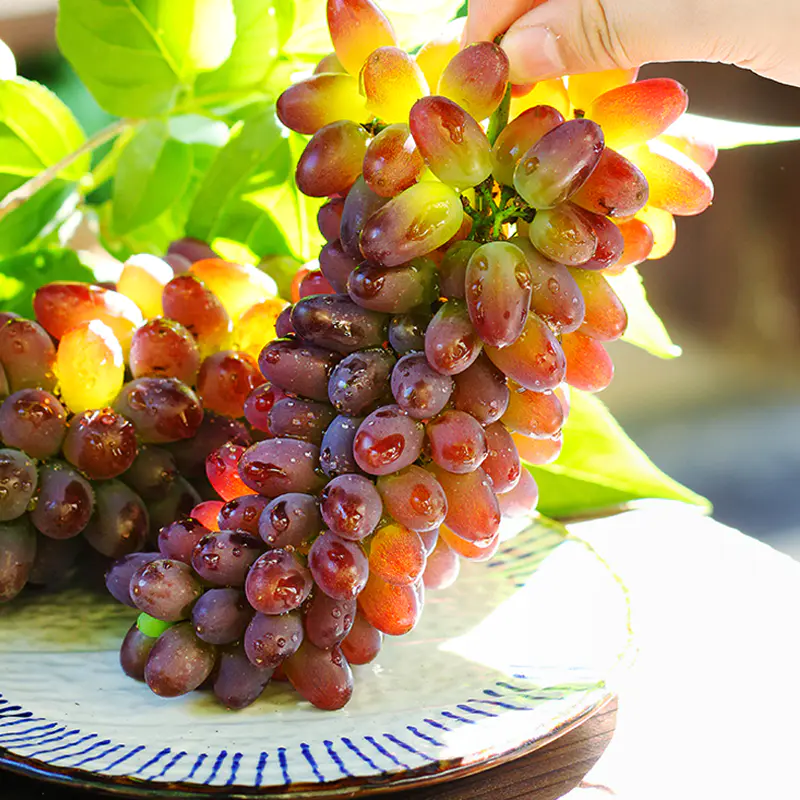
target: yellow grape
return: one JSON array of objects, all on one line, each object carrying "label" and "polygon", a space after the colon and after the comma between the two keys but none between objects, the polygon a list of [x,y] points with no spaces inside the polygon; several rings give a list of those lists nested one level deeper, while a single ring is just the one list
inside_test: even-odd
[{"label": "yellow grape", "polygon": [[206,259],[194,263],[190,269],[190,273],[203,282],[208,289],[216,295],[230,317],[235,321],[253,304],[278,296],[277,286],[273,278],[258,268],[226,261],[222,259]]},{"label": "yellow grape", "polygon": [[526,110],[535,106],[543,105],[553,107],[565,117],[570,115],[571,105],[568,93],[563,79],[559,78],[540,82],[534,85],[529,92],[522,95],[515,96],[516,93],[512,90],[509,118],[513,120]]},{"label": "yellow grape", "polygon": [[448,63],[459,51],[461,47],[461,38],[467,18],[464,17],[451,21],[440,34],[423,45],[415,57],[415,61],[422,71],[430,87],[437,87],[440,77]]},{"label": "yellow grape", "polygon": [[323,57],[317,64],[314,70],[314,74],[329,73],[346,73],[346,71],[337,57],[335,51]]},{"label": "yellow grape", "polygon": [[675,135],[667,133],[658,137],[658,141],[664,142],[682,153],[694,161],[707,173],[716,163],[718,153],[717,146],[712,142],[689,135]]},{"label": "yellow grape", "polygon": [[346,70],[353,75],[358,75],[365,61],[372,51],[379,47],[397,45],[396,37],[390,22],[380,9],[370,0],[327,0],[327,23],[337,58]]},{"label": "yellow grape", "polygon": [[653,247],[648,257],[649,261],[664,257],[673,249],[676,238],[676,227],[673,214],[649,205],[636,214],[635,218],[645,223],[650,229],[653,235]]},{"label": "yellow grape", "polygon": [[156,256],[147,254],[137,254],[128,259],[125,263],[117,283],[117,291],[129,298],[139,307],[145,318],[152,318],[163,314],[162,299],[163,288],[174,276],[172,268],[162,259]]},{"label": "yellow grape", "polygon": [[569,97],[575,109],[584,110],[588,108],[595,99],[606,92],[621,86],[632,83],[636,80],[638,68],[632,69],[615,69],[569,76],[567,81]]},{"label": "yellow grape", "polygon": [[234,327],[233,335],[234,349],[246,352],[257,359],[265,344],[275,338],[275,324],[278,316],[289,303],[276,297],[267,299],[253,305],[240,316]]},{"label": "yellow grape", "polygon": [[110,327],[98,320],[83,322],[66,332],[59,342],[56,361],[56,373],[59,379],[62,401],[75,413],[110,406],[123,386],[125,369],[121,345]]},{"label": "yellow grape", "polygon": [[428,94],[428,85],[422,72],[416,63],[405,51],[393,46],[386,46],[375,49],[368,57],[360,74],[360,82],[367,100],[368,110],[387,123],[407,122],[410,108],[419,98]]},{"label": "yellow grape", "polygon": [[351,75],[339,73],[323,73],[314,75],[290,86],[279,97],[276,104],[276,112],[281,122],[294,131],[305,134],[314,134],[321,128],[340,119],[346,118],[361,123],[369,121],[371,114],[367,111],[364,98],[359,92],[358,81]]}]

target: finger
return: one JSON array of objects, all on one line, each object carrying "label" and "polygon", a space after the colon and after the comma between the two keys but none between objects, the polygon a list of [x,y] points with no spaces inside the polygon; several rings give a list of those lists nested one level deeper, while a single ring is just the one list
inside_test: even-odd
[{"label": "finger", "polygon": [[548,0],[470,0],[468,17],[465,32],[465,44],[481,41],[490,41],[500,34],[504,32],[518,19],[523,15]]}]

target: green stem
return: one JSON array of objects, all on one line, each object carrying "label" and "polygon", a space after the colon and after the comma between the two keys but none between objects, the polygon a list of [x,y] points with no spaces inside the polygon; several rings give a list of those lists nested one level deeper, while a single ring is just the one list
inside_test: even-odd
[{"label": "green stem", "polygon": [[490,118],[487,135],[491,144],[494,145],[500,133],[508,124],[511,98],[511,87],[509,83],[502,101]]}]

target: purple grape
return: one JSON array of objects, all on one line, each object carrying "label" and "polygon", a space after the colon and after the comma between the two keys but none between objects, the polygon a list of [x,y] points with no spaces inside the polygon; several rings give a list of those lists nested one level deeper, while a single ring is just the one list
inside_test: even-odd
[{"label": "purple grape", "polygon": [[331,371],[338,362],[341,356],[323,347],[318,347],[296,339],[279,339],[266,344],[259,357],[259,366],[265,379],[276,386],[300,396],[321,401],[328,401],[328,382]]},{"label": "purple grape", "polygon": [[355,599],[338,600],[334,599],[319,590],[314,595],[306,610],[304,621],[306,638],[318,648],[327,649],[340,644],[347,635],[352,627],[356,613],[356,603]]},{"label": "purple grape", "polygon": [[211,534],[210,530],[194,518],[188,517],[170,523],[162,528],[158,535],[158,546],[163,557],[183,562],[188,565],[192,565],[192,558],[195,548],[204,537]]},{"label": "purple grape", "polygon": [[298,610],[279,615],[255,614],[248,626],[244,635],[244,648],[248,659],[253,665],[263,668],[275,668],[299,649],[304,637],[302,615]]},{"label": "purple grape", "polygon": [[380,521],[383,511],[381,498],[373,482],[361,475],[347,474],[336,477],[327,484],[320,497],[320,511],[324,522],[333,533],[346,539],[356,541],[363,539],[372,533]]},{"label": "purple grape", "polygon": [[250,425],[257,430],[267,433],[272,434],[269,424],[269,414],[275,403],[288,396],[283,390],[267,382],[253,389],[244,402],[244,412],[245,418]]},{"label": "purple grape", "polygon": [[102,480],[116,478],[130,468],[137,457],[136,429],[132,423],[112,410],[107,408],[99,410],[89,410],[73,417],[69,424],[63,444],[63,451],[66,459],[93,480]]},{"label": "purple grape", "polygon": [[350,632],[342,643],[341,649],[350,664],[360,665],[369,663],[376,658],[381,648],[383,639],[383,633],[372,626],[359,610],[356,616]]},{"label": "purple grape", "polygon": [[343,600],[354,599],[365,586],[369,576],[368,560],[361,546],[355,542],[346,540],[328,531],[318,537],[311,546],[308,558],[309,568],[315,582],[324,593],[335,599]]},{"label": "purple grape", "polygon": [[240,640],[253,616],[253,611],[250,607],[243,591],[232,588],[215,588],[204,593],[194,605],[191,618],[195,634],[203,641],[216,645],[226,645]]},{"label": "purple grape", "polygon": [[136,608],[154,618],[168,622],[176,622],[190,618],[192,607],[203,591],[199,583],[193,575],[190,567],[178,561],[169,559],[158,559],[142,566],[133,574],[130,584],[130,594]]},{"label": "purple grape", "polygon": [[470,241],[459,241],[448,248],[439,268],[439,279],[441,295],[446,298],[463,300],[466,296],[466,274],[467,266],[472,255],[480,246],[478,242]]},{"label": "purple grape", "polygon": [[323,525],[316,498],[310,494],[288,493],[271,500],[261,515],[258,527],[259,535],[270,548],[297,548],[318,534]]},{"label": "purple grape", "polygon": [[211,412],[206,412],[200,427],[192,438],[168,445],[168,449],[173,455],[179,470],[183,476],[193,480],[206,478],[205,461],[208,454],[229,442],[249,446],[252,442],[252,437],[242,421]]},{"label": "purple grape", "polygon": [[432,474],[418,466],[413,465],[399,472],[379,477],[377,487],[383,501],[386,512],[399,523],[411,530],[419,532],[436,531],[443,522],[447,513],[447,499],[441,486]]},{"label": "purple grape", "polygon": [[278,316],[275,323],[275,333],[277,338],[284,338],[294,334],[295,332],[291,320],[291,306],[288,306],[282,310]]},{"label": "purple grape", "polygon": [[325,475],[329,477],[334,477],[341,474],[356,473],[360,471],[353,454],[353,444],[358,429],[363,421],[363,418],[340,415],[329,425],[322,439],[320,454],[320,466]]},{"label": "purple grape", "polygon": [[491,480],[493,488],[496,494],[508,492],[516,486],[520,479],[522,469],[519,454],[513,439],[510,433],[502,422],[496,422],[486,428],[485,433],[487,445],[487,458],[482,462],[482,467]]},{"label": "purple grape", "polygon": [[156,694],[163,697],[175,697],[186,694],[198,688],[209,678],[216,664],[217,652],[215,647],[204,642],[195,636],[191,624],[187,622],[171,627],[158,638],[150,653],[145,669],[145,679],[150,689]]},{"label": "purple grape", "polygon": [[298,335],[304,340],[320,347],[325,347],[340,353],[345,354],[371,347],[381,346],[387,337],[387,318],[383,314],[359,307],[346,295],[340,294],[333,295],[317,295],[304,298],[294,305],[292,312],[292,323]]},{"label": "purple grape", "polygon": [[241,645],[233,645],[222,650],[219,655],[217,671],[214,679],[213,688],[214,695],[227,709],[238,710],[245,708],[255,702],[260,696],[272,677],[273,670],[269,668],[259,668],[249,661]]},{"label": "purple grape", "polygon": [[396,267],[382,267],[365,262],[350,273],[347,283],[346,290],[352,300],[361,307],[380,312],[396,314],[408,312],[417,307],[431,304],[439,296],[436,266],[430,259],[422,257]]},{"label": "purple grape", "polygon": [[469,414],[456,410],[448,410],[427,424],[427,432],[431,455],[435,463],[452,473],[461,474],[471,472],[478,468],[487,457],[488,447],[485,433],[479,422]]},{"label": "purple grape", "polygon": [[488,425],[500,419],[507,409],[509,401],[509,391],[505,376],[488,358],[485,354],[481,354],[469,368],[454,377],[455,386],[452,398],[455,408],[471,415],[483,425]]},{"label": "purple grape", "polygon": [[425,331],[431,319],[430,315],[420,314],[403,314],[392,317],[389,324],[388,337],[390,345],[397,353],[402,354],[413,352],[423,351],[425,347]]},{"label": "purple grape", "polygon": [[187,237],[171,242],[168,248],[167,255],[179,255],[186,259],[192,264],[198,261],[209,259],[215,259],[219,257],[211,247],[205,242],[199,239]]},{"label": "purple grape", "polygon": [[51,461],[40,468],[40,488],[37,503],[31,514],[31,520],[36,528],[45,535],[58,539],[70,538],[81,533],[87,525],[92,514],[94,503],[94,493],[88,481],[74,469],[60,462]]},{"label": "purple grape", "polygon": [[353,675],[347,660],[338,646],[328,650],[319,649],[308,641],[304,642],[296,653],[283,664],[285,673],[295,690],[316,707],[325,710],[337,710],[346,705],[352,695],[353,687]]},{"label": "purple grape", "polygon": [[132,577],[139,569],[154,561],[162,559],[162,555],[158,553],[133,553],[122,558],[113,563],[106,573],[105,580],[106,586],[110,594],[120,603],[135,608],[136,606],[131,597],[130,588]]},{"label": "purple grape", "polygon": [[25,512],[36,491],[38,484],[38,472],[32,460],[22,452],[18,450],[5,448],[0,450],[0,522],[18,518]]},{"label": "purple grape", "polygon": [[120,479],[128,485],[140,496],[146,500],[157,500],[165,497],[174,483],[178,475],[178,469],[173,455],[166,449],[155,447],[146,447],[141,449],[130,467]]},{"label": "purple grape", "polygon": [[34,321],[13,318],[6,320],[0,327],[0,359],[11,390],[16,391],[27,388],[53,390],[57,382],[54,370],[56,351],[53,341],[43,327]]},{"label": "purple grape", "polygon": [[276,549],[267,552],[254,563],[247,577],[245,588],[248,600],[255,610],[264,614],[281,614],[299,607],[307,599],[313,584],[312,575],[293,553],[282,549]]},{"label": "purple grape", "polygon": [[27,518],[25,517],[16,520],[0,523],[0,604],[11,601],[21,592],[28,580],[35,560],[37,545],[36,535]]},{"label": "purple grape", "polygon": [[157,640],[142,634],[135,622],[126,634],[120,649],[120,664],[124,673],[129,677],[144,683],[146,663]]},{"label": "purple grape", "polygon": [[248,571],[265,549],[261,540],[243,531],[218,531],[210,534],[203,538],[195,548],[192,559],[192,565],[195,571],[202,579],[215,586],[225,586],[240,587],[244,585],[247,577]]},{"label": "purple grape", "polygon": [[355,183],[348,193],[344,205],[340,227],[341,244],[344,251],[353,258],[359,260],[363,258],[359,244],[361,232],[368,218],[376,211],[388,202],[389,198],[383,198],[371,190],[367,185],[363,177],[359,176]]},{"label": "purple grape", "polygon": [[326,403],[305,400],[286,397],[276,402],[269,413],[269,425],[271,433],[277,437],[288,437],[310,442],[317,445],[321,443],[324,431],[336,415],[335,411]]},{"label": "purple grape", "polygon": [[15,392],[5,399],[0,406],[0,437],[7,446],[18,448],[34,458],[45,459],[55,455],[59,452],[66,433],[67,412],[62,404],[51,394],[40,389],[29,388]]},{"label": "purple grape", "polygon": [[416,419],[427,419],[440,413],[448,403],[454,387],[453,379],[446,375],[440,374],[431,367],[423,353],[414,353],[405,356],[399,360],[391,376],[391,386],[395,401],[410,416]]},{"label": "purple grape", "polygon": [[328,397],[332,405],[342,414],[356,416],[369,411],[376,405],[387,400],[389,396],[388,387],[389,380],[395,361],[394,357],[386,350],[375,348],[352,353],[344,358],[335,368],[331,374],[328,386]]},{"label": "purple grape", "polygon": [[239,463],[239,472],[243,482],[254,491],[271,498],[290,492],[316,492],[322,487],[323,481],[316,471],[319,463],[319,448],[313,444],[298,440],[286,438],[277,438],[256,443],[244,453]]},{"label": "purple grape", "polygon": [[37,536],[36,557],[29,576],[29,583],[46,587],[50,589],[58,589],[66,587],[74,577],[77,571],[78,561],[85,549],[85,543],[82,536],[64,540],[58,540],[43,536]]},{"label": "purple grape", "polygon": [[468,315],[466,305],[461,300],[448,300],[437,312],[426,329],[425,336],[425,351],[429,364],[438,372],[444,375],[455,375],[467,369],[479,357],[482,347],[482,343],[473,327]]},{"label": "purple grape", "polygon": [[218,522],[220,530],[242,530],[254,536],[259,535],[259,522],[263,511],[270,503],[269,499],[260,495],[246,495],[226,502],[219,511]]},{"label": "purple grape", "polygon": [[359,467],[369,474],[382,475],[397,471],[412,464],[420,456],[424,440],[424,430],[421,424],[412,418],[397,405],[382,407],[369,415],[360,426],[354,441],[354,457]]},{"label": "purple grape", "polygon": [[133,552],[140,551],[146,543],[149,529],[149,517],[146,506],[140,497],[121,481],[111,480],[95,484],[95,492],[96,506],[94,514],[83,532],[84,537],[92,547],[103,555],[112,558],[118,558]]},{"label": "purple grape", "polygon": [[164,497],[149,504],[151,534],[154,538],[161,529],[176,519],[180,519],[188,517],[195,506],[201,502],[201,497],[191,484],[179,475]]},{"label": "purple grape", "polygon": [[319,260],[320,270],[336,292],[342,293],[347,292],[348,280],[349,276],[358,265],[358,261],[353,258],[344,251],[338,239],[325,244],[320,253]]}]

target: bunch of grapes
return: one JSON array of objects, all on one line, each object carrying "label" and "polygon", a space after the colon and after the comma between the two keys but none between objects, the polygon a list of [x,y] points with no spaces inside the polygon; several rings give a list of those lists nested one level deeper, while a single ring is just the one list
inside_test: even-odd
[{"label": "bunch of grapes", "polygon": [[633,73],[607,73],[529,87],[508,87],[508,61],[499,46],[487,41],[459,49],[454,37],[433,41],[413,58],[397,47],[390,23],[369,0],[328,0],[328,23],[336,52],[322,60],[313,76],[289,88],[278,100],[278,116],[287,127],[312,136],[297,166],[296,184],[307,196],[328,198],[317,218],[326,241],[317,268],[300,271],[293,285],[295,304],[278,317],[275,338],[259,352],[263,383],[244,402],[245,419],[262,438],[254,444],[226,443],[207,458],[208,478],[223,499],[201,517],[183,519],[161,529],[158,551],[118,561],[107,577],[113,595],[142,612],[121,647],[122,668],[161,696],[175,696],[209,685],[223,704],[239,709],[253,702],[273,678],[285,680],[316,707],[336,710],[348,701],[354,688],[351,666],[375,659],[384,635],[405,635],[420,619],[426,589],[447,588],[458,576],[460,559],[486,561],[497,549],[501,516],[530,514],[537,504],[537,485],[522,463],[545,464],[558,457],[570,386],[598,392],[610,382],[614,370],[603,343],[623,336],[627,312],[605,276],[669,251],[674,235],[673,214],[698,214],[712,199],[711,185],[697,160],[710,167],[714,154],[695,142],[661,136],[686,108],[685,90],[672,80],[635,81]]},{"label": "bunch of grapes", "polygon": [[206,454],[229,440],[251,443],[251,432],[243,420],[245,398],[262,381],[255,359],[286,303],[276,297],[275,282],[262,271],[223,261],[207,246],[191,239],[175,243],[164,258],[139,254],[125,262],[115,288],[75,282],[54,282],[41,287],[34,296],[35,322],[5,312],[0,319],[0,479],[0,603],[11,601],[28,583],[61,587],[84,561],[85,544],[111,560],[144,549],[164,525],[189,512],[209,493],[203,467]]}]

